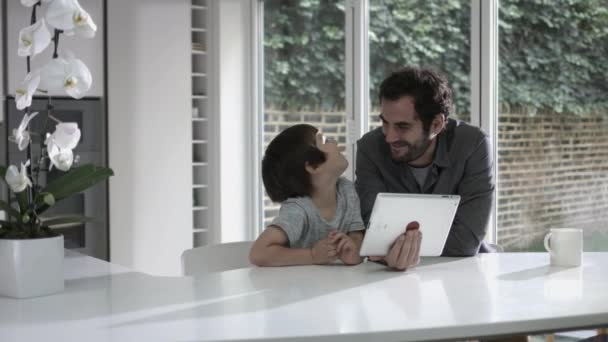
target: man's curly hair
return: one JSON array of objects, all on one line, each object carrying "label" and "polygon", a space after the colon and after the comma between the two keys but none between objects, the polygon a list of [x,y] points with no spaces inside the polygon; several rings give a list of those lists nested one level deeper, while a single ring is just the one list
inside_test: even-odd
[{"label": "man's curly hair", "polygon": [[453,110],[452,93],[447,80],[443,75],[431,68],[425,67],[407,66],[395,71],[384,80],[380,85],[379,98],[381,103],[384,100],[395,101],[404,96],[412,96],[414,100],[415,109],[422,121],[424,130],[428,131],[434,118],[438,114],[442,114],[447,118]]}]

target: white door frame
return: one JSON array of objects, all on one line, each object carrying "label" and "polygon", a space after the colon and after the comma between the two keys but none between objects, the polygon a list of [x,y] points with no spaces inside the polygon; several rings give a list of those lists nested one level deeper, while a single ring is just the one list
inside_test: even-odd
[{"label": "white door frame", "polygon": [[345,7],[346,22],[345,35],[346,39],[345,62],[345,105],[347,129],[346,150],[346,158],[350,164],[344,175],[351,180],[355,180],[356,146],[357,140],[368,130],[369,106],[369,41],[368,37],[369,25],[368,0],[346,0]]},{"label": "white door frame", "polygon": [[[491,140],[494,165],[494,180],[497,180],[496,124],[497,120],[498,74],[497,68],[498,62],[498,0],[471,0],[471,123],[479,127],[488,134]],[[494,201],[486,240],[495,244],[497,239],[496,224],[496,201]]]}]

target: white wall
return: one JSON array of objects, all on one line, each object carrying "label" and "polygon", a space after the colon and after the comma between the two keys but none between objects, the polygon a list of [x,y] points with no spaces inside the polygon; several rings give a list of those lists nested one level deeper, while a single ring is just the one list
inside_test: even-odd
[{"label": "white wall", "polygon": [[110,261],[153,274],[176,275],[180,273],[180,256],[182,251],[192,247],[192,172],[191,167],[192,149],[191,145],[190,14],[190,0],[107,0],[108,25],[108,94],[109,164],[116,174],[110,180]]},{"label": "white wall", "polygon": [[[95,37],[91,39],[85,39],[81,37],[60,35],[58,51],[60,56],[63,52],[72,51],[74,55],[85,63],[91,72],[93,79],[92,87],[85,96],[103,96],[104,65],[103,60],[104,25],[103,14],[103,0],[78,0],[82,7],[90,14],[97,26],[97,31]],[[19,31],[24,27],[29,26],[31,9],[22,5],[20,1],[7,0],[7,39],[8,87],[7,92],[14,95],[14,91],[22,82],[26,74],[26,59],[17,55]],[[31,64],[33,70],[41,67],[52,58],[53,48],[52,43],[44,52],[32,59]],[[43,4],[42,9],[38,8],[37,13],[37,18],[41,18],[46,11],[48,4]],[[68,96],[63,93],[51,93],[51,95]]]},{"label": "white wall", "polygon": [[253,239],[251,225],[258,225],[253,208],[252,168],[255,164],[252,159],[251,150],[255,148],[251,143],[255,128],[253,124],[254,108],[252,96],[252,79],[251,0],[222,0],[217,2],[217,21],[215,47],[217,51],[217,72],[216,76],[219,92],[218,114],[219,150],[219,175],[221,191],[217,194],[220,198],[220,212],[221,242],[229,242]]}]

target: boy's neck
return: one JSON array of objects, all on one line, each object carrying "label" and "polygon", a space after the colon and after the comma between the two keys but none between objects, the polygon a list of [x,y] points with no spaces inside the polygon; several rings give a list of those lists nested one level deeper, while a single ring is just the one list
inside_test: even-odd
[{"label": "boy's neck", "polygon": [[335,210],[336,205],[337,201],[336,196],[336,188],[338,177],[330,177],[332,178],[320,179],[322,178],[312,179],[313,190],[310,196],[312,201],[317,208],[321,210]]}]

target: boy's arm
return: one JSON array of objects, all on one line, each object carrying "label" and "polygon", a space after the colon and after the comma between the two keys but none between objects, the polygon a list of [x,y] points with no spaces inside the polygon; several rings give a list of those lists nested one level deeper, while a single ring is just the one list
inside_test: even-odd
[{"label": "boy's arm", "polygon": [[299,265],[321,264],[329,262],[333,257],[335,260],[336,254],[335,247],[326,239],[320,241],[312,248],[290,248],[288,238],[285,232],[279,227],[271,225],[262,233],[254,243],[251,249],[249,257],[251,263],[260,266],[276,266]]},{"label": "boy's arm", "polygon": [[351,265],[355,265],[361,263],[364,259],[359,255],[359,251],[362,243],[363,235],[362,231],[353,231],[346,234],[338,231],[335,231],[329,234],[330,243],[335,243],[339,258],[343,261],[344,264]]},{"label": "boy's arm", "polygon": [[364,230],[360,230],[358,231],[352,231],[348,233],[349,236],[353,241],[356,247],[357,254],[359,253],[362,243],[364,236]]}]

